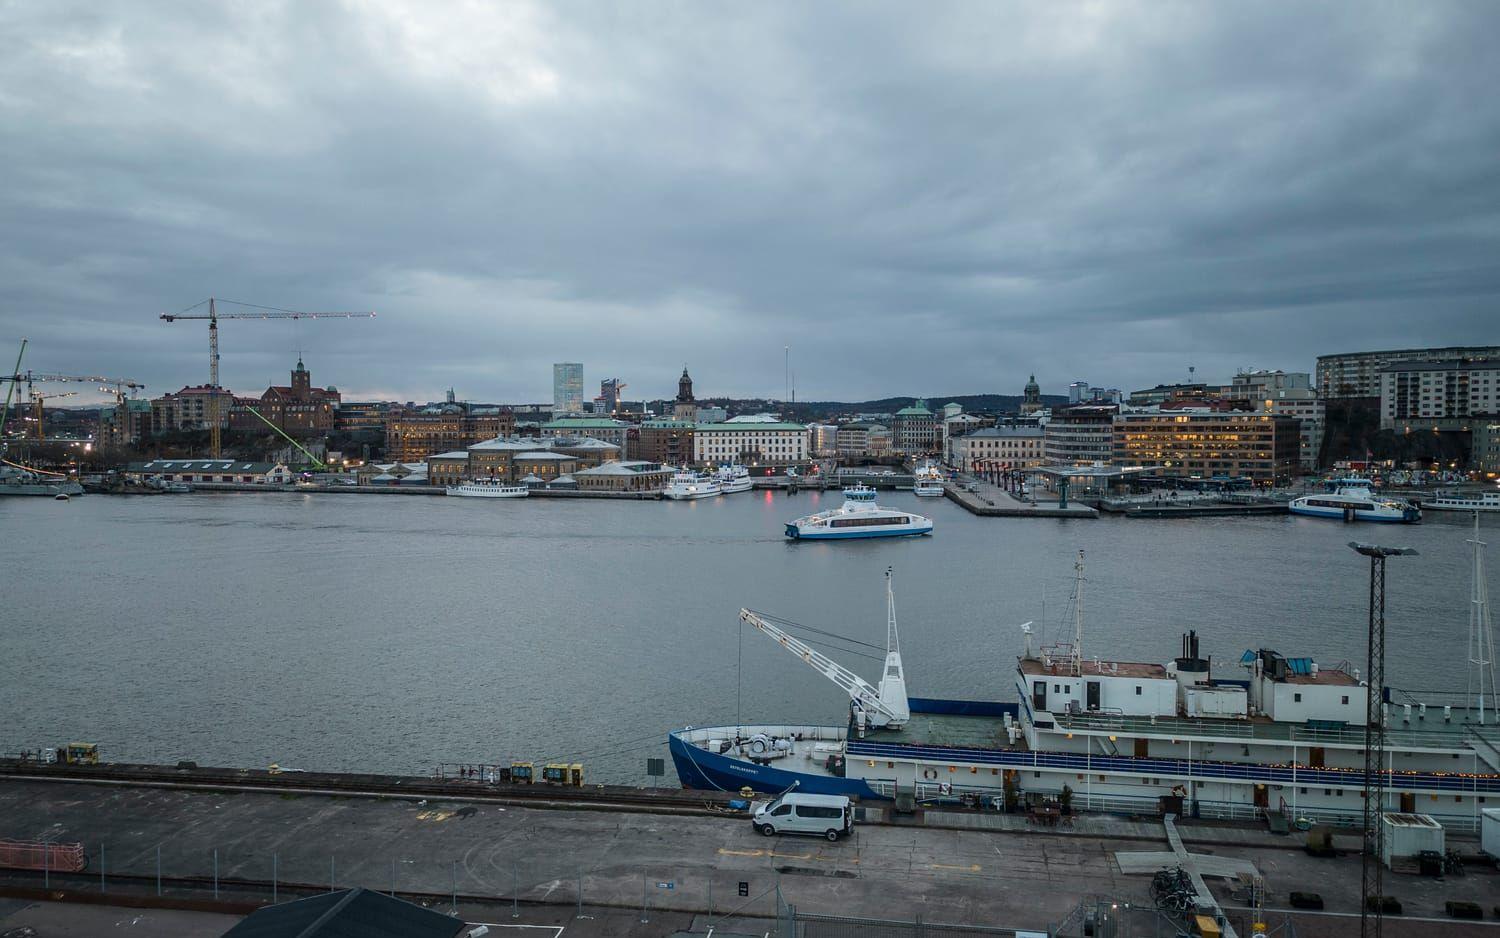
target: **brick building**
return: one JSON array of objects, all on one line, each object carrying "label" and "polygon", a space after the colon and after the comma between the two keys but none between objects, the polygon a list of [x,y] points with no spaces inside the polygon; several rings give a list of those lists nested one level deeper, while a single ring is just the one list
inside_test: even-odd
[{"label": "brick building", "polygon": [[310,375],[300,357],[292,371],[290,386],[269,386],[259,399],[237,399],[231,413],[231,428],[253,432],[263,430],[268,422],[290,436],[304,438],[325,436],[333,431],[340,395],[335,388],[312,387]]},{"label": "brick building", "polygon": [[497,407],[476,407],[461,403],[445,403],[414,410],[392,412],[388,415],[386,429],[386,457],[401,462],[414,462],[422,460],[433,454],[463,449],[481,441],[510,436],[514,431],[514,417],[508,409]]}]

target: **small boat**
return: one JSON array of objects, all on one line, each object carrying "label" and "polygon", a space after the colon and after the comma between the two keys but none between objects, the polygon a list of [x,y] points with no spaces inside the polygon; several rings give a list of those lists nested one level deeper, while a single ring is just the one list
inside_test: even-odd
[{"label": "small boat", "polygon": [[70,495],[60,493],[54,496],[54,500],[65,501],[70,501]]},{"label": "small boat", "polygon": [[510,484],[494,480],[479,479],[445,487],[446,496],[492,498],[526,498],[530,489],[524,484]]},{"label": "small boat", "polygon": [[748,468],[737,464],[720,467],[715,476],[723,494],[729,494],[746,491],[752,489],[752,480]]},{"label": "small boat", "polygon": [[934,465],[929,463],[917,468],[914,473],[913,494],[920,497],[942,497],[944,493],[943,475],[940,469]]},{"label": "small boat", "polygon": [[723,490],[719,482],[714,478],[687,470],[683,470],[675,474],[663,492],[664,497],[675,500],[691,500],[719,496]]},{"label": "small boat", "polygon": [[1337,479],[1329,483],[1330,491],[1323,494],[1302,496],[1291,501],[1288,509],[1292,514],[1345,520],[1396,523],[1414,523],[1421,519],[1421,510],[1405,501],[1379,497],[1374,491],[1370,480],[1356,477]]},{"label": "small boat", "polygon": [[1500,491],[1489,491],[1470,493],[1449,492],[1437,492],[1421,504],[1423,509],[1462,511],[1500,511]]},{"label": "small boat", "polygon": [[926,535],[932,532],[934,523],[928,518],[908,512],[878,506],[875,502],[875,490],[862,484],[844,490],[844,503],[839,508],[813,514],[788,523],[785,530],[786,536],[792,539],[844,539]]}]

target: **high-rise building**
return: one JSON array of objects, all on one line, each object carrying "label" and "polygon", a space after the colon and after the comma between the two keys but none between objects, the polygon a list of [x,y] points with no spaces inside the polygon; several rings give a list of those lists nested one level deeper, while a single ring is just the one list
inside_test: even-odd
[{"label": "high-rise building", "polygon": [[1500,413],[1500,356],[1494,359],[1405,362],[1388,365],[1380,370],[1381,429],[1469,431],[1472,417],[1492,417]]},{"label": "high-rise building", "polygon": [[601,380],[600,394],[595,400],[595,413],[599,415],[612,415],[618,412],[620,408],[623,389],[627,386],[621,378],[607,378]]},{"label": "high-rise building", "polygon": [[1090,388],[1089,384],[1084,381],[1074,381],[1069,386],[1069,404],[1075,404],[1082,403],[1089,400]]},{"label": "high-rise building", "polygon": [[1381,369],[1388,365],[1405,362],[1500,358],[1500,346],[1462,347],[1422,348],[1339,354],[1319,356],[1316,365],[1316,389],[1324,399],[1362,397],[1378,397],[1381,393]]},{"label": "high-rise building", "polygon": [[554,386],[553,407],[555,414],[576,414],[584,412],[583,367],[582,363],[556,363],[553,367],[553,382]]},{"label": "high-rise building", "polygon": [[1248,401],[1253,410],[1293,417],[1301,421],[1300,463],[1304,470],[1316,469],[1325,426],[1325,404],[1311,385],[1311,376],[1306,373],[1261,370],[1238,373],[1225,393],[1225,397],[1232,400]]}]

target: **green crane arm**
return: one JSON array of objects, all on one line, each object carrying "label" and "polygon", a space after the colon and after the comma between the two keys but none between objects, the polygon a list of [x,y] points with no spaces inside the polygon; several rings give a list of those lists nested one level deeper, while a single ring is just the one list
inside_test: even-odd
[{"label": "green crane arm", "polygon": [[294,439],[248,404],[242,404],[243,407],[258,418],[277,433],[306,455],[317,468],[326,470],[331,468],[315,456]]},{"label": "green crane arm", "polygon": [[[16,385],[16,380],[10,380],[8,386],[4,409],[0,411],[0,453],[4,453],[4,427],[10,408],[12,398]],[[21,362],[28,340],[22,337],[20,349],[12,375],[19,375]]]}]

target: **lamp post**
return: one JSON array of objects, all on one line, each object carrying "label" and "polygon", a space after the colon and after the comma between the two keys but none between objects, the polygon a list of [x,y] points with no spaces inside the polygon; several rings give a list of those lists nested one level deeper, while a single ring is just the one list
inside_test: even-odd
[{"label": "lamp post", "polygon": [[1369,609],[1368,624],[1364,789],[1364,842],[1362,856],[1361,938],[1381,938],[1383,918],[1383,865],[1379,855],[1380,850],[1384,792],[1384,764],[1385,735],[1383,705],[1385,644],[1385,564],[1388,557],[1418,554],[1412,548],[1394,548],[1349,541],[1347,546],[1370,559]]}]

